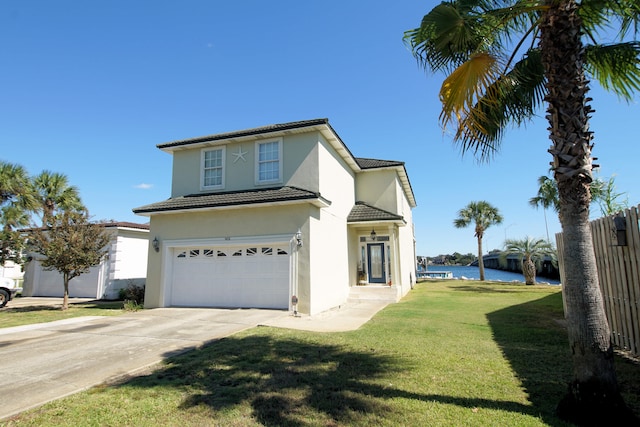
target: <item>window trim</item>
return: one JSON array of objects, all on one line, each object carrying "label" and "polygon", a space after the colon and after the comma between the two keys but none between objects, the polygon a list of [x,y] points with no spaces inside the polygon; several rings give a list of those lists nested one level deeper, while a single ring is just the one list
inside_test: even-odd
[{"label": "window trim", "polygon": [[[225,189],[226,152],[226,146],[218,146],[216,147],[209,147],[201,149],[200,177],[200,186],[201,190],[212,190]],[[217,185],[213,185],[205,186],[205,157],[207,152],[211,152],[214,151],[221,151],[221,184]]]},{"label": "window trim", "polygon": [[[256,142],[255,147],[255,185],[266,185],[275,183],[279,183],[283,182],[283,138],[277,138],[261,141]],[[278,149],[278,179],[260,180],[260,146],[268,143],[277,143]]]}]

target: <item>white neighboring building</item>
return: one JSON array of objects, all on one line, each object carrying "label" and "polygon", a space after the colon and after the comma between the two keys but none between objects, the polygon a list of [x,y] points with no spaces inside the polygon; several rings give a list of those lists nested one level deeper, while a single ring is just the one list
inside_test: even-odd
[{"label": "white neighboring building", "polygon": [[20,265],[12,261],[6,261],[3,266],[0,266],[0,278],[9,278],[17,282],[23,278],[24,273]]},{"label": "white neighboring building", "polygon": [[[69,293],[70,297],[105,299],[117,299],[120,288],[126,288],[129,283],[144,285],[146,278],[148,247],[149,225],[125,222],[105,223],[106,228],[112,236],[112,239],[107,258],[99,265],[91,268],[89,272],[72,279],[69,283]],[[37,259],[42,257],[36,254],[31,260],[25,264],[25,269],[22,296],[62,297],[64,289],[62,275],[54,270],[49,271],[44,269]]]}]

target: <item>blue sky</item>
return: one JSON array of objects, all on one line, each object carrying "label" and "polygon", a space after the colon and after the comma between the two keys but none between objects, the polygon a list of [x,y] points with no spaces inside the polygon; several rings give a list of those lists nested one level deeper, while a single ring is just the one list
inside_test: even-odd
[{"label": "blue sky", "polygon": [[[544,213],[529,206],[528,200],[537,193],[537,178],[547,173],[551,159],[544,112],[525,128],[508,132],[501,151],[490,164],[478,164],[470,155],[463,158],[437,123],[440,107],[437,95],[443,77],[422,72],[402,42],[403,31],[414,27],[437,2],[313,0],[305,1],[110,1],[106,2],[26,0],[3,0],[0,23],[0,160],[23,165],[33,176],[46,169],[66,174],[79,191],[93,218],[146,223],[147,218],[132,214],[133,207],[166,199],[170,196],[171,156],[155,148],[157,143],[277,123],[326,117],[355,156],[404,161],[419,205],[414,211],[418,255],[477,252],[472,228],[456,230],[452,224],[458,210],[473,200],[487,200],[504,215],[504,223],[486,231],[484,249],[500,248],[505,238],[546,237]],[[602,177],[616,176],[617,189],[627,194],[630,205],[640,204],[639,137],[634,125],[640,121],[639,96],[630,105],[603,91],[594,82],[591,94],[596,112],[590,124],[595,134],[595,153]],[[561,230],[555,213],[546,213],[550,235]]]}]

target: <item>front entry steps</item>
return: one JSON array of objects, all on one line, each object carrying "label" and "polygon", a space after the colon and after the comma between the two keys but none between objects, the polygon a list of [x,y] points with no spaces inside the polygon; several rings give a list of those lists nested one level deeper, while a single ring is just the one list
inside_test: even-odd
[{"label": "front entry steps", "polygon": [[394,286],[380,285],[373,285],[369,284],[364,286],[351,286],[347,302],[356,302],[366,300],[373,300],[389,302],[397,302],[399,299],[398,289]]}]

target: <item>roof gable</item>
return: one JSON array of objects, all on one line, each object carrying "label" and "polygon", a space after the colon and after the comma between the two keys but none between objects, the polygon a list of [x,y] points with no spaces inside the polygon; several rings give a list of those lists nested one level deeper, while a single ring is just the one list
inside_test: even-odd
[{"label": "roof gable", "polygon": [[386,160],[363,158],[355,158],[361,171],[365,172],[367,171],[383,169],[395,169],[403,186],[403,189],[411,207],[416,207],[417,205],[410,181],[405,167],[405,163],[400,161]]}]

